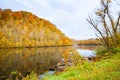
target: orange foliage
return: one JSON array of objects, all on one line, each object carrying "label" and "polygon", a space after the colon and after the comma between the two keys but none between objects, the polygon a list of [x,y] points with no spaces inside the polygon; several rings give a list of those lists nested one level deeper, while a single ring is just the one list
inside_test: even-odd
[{"label": "orange foliage", "polygon": [[65,51],[62,55],[65,61],[66,62],[67,62],[70,56],[70,50],[69,49]]},{"label": "orange foliage", "polygon": [[[2,40],[4,44],[1,45],[3,46],[18,47],[31,46],[29,47],[34,46],[56,46],[67,45],[71,45],[72,43],[72,41],[64,35],[65,34],[60,31],[60,30],[56,28],[56,26],[49,21],[42,18],[38,18],[38,17],[29,12],[23,11],[19,11],[13,12],[9,9],[4,10],[0,9],[0,24],[1,24],[0,28],[3,30],[0,32],[4,34],[5,40],[1,39],[3,40],[0,39],[1,42]],[[1,34],[0,35],[1,37]]]}]

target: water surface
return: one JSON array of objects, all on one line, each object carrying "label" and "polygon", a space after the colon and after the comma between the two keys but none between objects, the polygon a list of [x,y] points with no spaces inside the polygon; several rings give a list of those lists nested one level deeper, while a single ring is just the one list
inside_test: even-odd
[{"label": "water surface", "polygon": [[33,48],[17,49],[0,49],[0,80],[2,76],[7,77],[8,77],[12,74],[10,73],[14,71],[20,72],[23,76],[25,76],[31,72],[32,71],[36,72],[38,75],[44,73],[46,71],[52,66],[56,65],[62,58],[62,54],[68,50],[75,50],[79,52],[81,56],[87,56],[85,55],[89,56],[88,54],[92,55],[93,54],[94,54],[92,50],[94,50],[93,46],[78,46],[76,47],[71,46],[67,47],[55,47],[39,48]]}]

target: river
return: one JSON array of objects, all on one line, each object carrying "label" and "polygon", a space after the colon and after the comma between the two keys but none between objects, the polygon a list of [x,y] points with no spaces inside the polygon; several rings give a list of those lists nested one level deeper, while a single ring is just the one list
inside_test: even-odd
[{"label": "river", "polygon": [[28,74],[32,71],[36,72],[38,75],[42,74],[46,71],[52,66],[57,64],[60,59],[62,58],[62,54],[66,51],[69,50],[73,50],[73,49],[77,51],[81,56],[86,57],[92,56],[95,55],[94,51],[93,51],[96,47],[97,46],[92,46],[88,45],[90,46],[85,45],[87,46],[80,45],[82,46],[77,46],[73,47],[75,46],[63,47],[52,47],[36,48],[30,48],[14,49],[0,49],[0,80],[2,80],[2,78],[7,78],[12,76],[10,75],[14,72],[15,74],[15,72],[19,72],[22,76],[26,76]]}]

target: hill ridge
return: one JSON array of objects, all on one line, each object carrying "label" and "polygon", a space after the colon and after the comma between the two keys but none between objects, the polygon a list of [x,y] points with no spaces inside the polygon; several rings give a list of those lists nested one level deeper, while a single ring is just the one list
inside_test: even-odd
[{"label": "hill ridge", "polygon": [[0,9],[0,47],[23,47],[30,46],[28,47],[37,46],[56,46],[71,45],[72,43],[72,42],[69,38],[65,36],[65,34],[60,31],[56,26],[49,21],[44,19],[45,18],[40,18],[35,15],[34,16],[31,12],[23,11],[17,11],[13,12],[12,10],[8,9]]}]

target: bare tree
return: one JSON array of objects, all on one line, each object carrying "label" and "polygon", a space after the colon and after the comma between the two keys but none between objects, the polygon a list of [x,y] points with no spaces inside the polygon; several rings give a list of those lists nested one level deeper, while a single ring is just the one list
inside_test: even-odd
[{"label": "bare tree", "polygon": [[[118,15],[117,19],[113,19],[115,18],[111,15],[110,8],[111,1],[109,0],[101,0],[100,5],[101,3],[101,8],[98,9],[95,13],[96,16],[99,21],[100,22],[98,22],[90,16],[90,17],[87,18],[87,20],[93,27],[98,33],[97,35],[96,33],[97,38],[98,36],[100,40],[107,49],[110,49],[117,46],[120,42],[119,38],[118,40],[119,37],[118,37],[120,34],[119,30],[120,26],[120,13],[118,13]],[[101,29],[102,26],[102,31]]]}]

